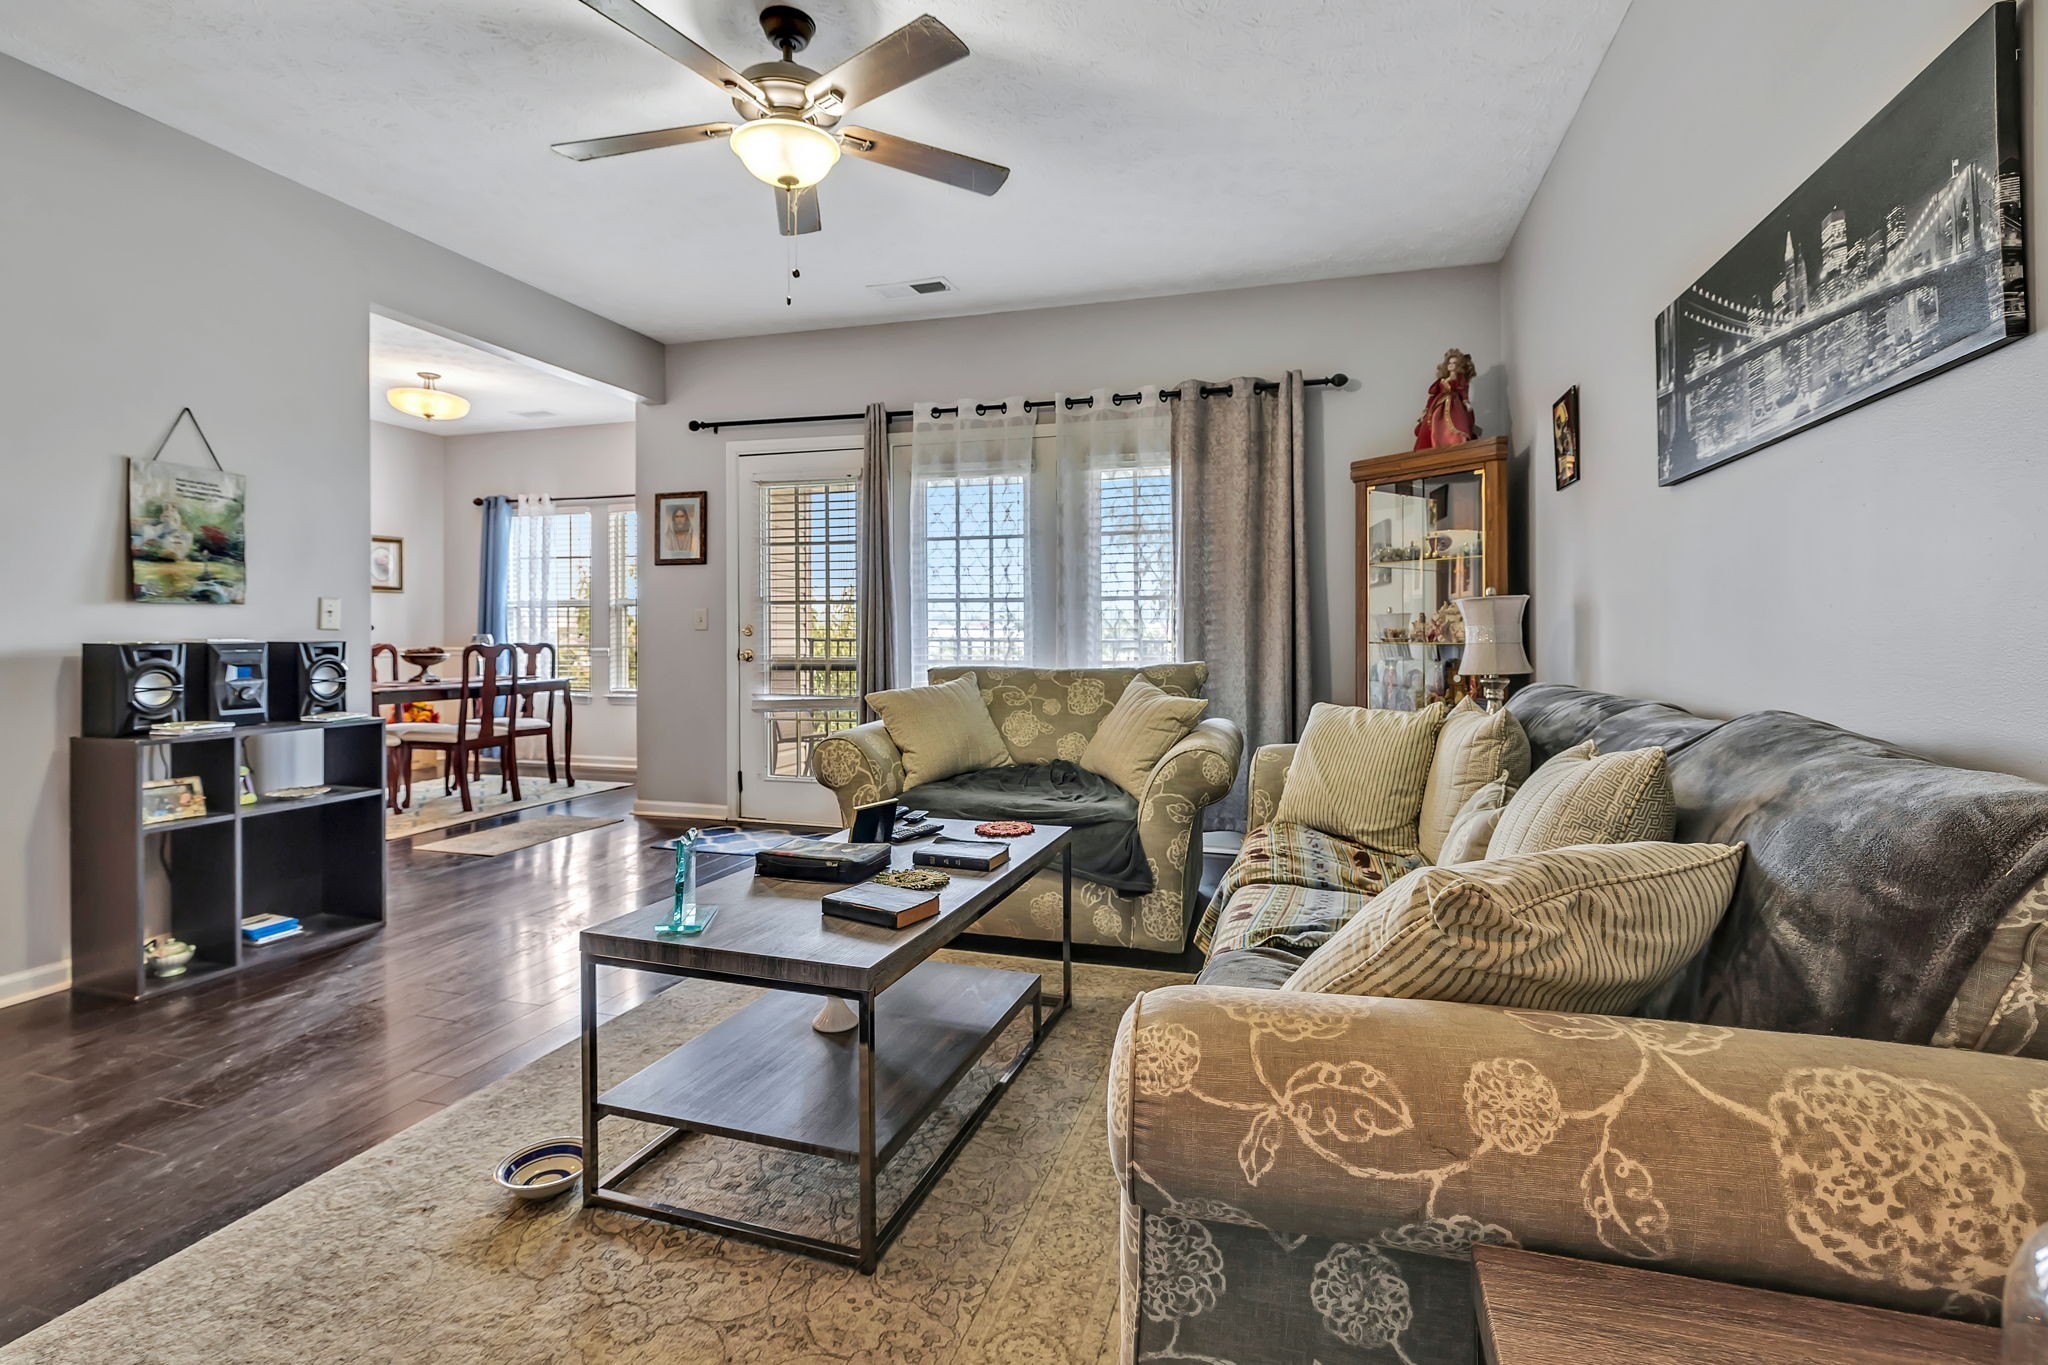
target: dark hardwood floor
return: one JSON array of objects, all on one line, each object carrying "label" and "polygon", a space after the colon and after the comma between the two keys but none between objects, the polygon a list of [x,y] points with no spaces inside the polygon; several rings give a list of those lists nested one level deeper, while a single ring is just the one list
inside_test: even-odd
[{"label": "dark hardwood floor", "polygon": [[[76,1001],[59,994],[0,1011],[0,1199],[11,1235],[0,1239],[0,1342],[10,1340],[576,1036],[577,930],[665,892],[672,857],[646,846],[677,829],[630,817],[631,788],[486,821],[501,825],[542,814],[625,815],[624,823],[490,859],[413,851],[408,840],[389,844],[389,923],[381,935],[298,965],[140,1004]],[[666,984],[660,976],[620,972],[601,977],[604,1018],[632,1008]]]}]

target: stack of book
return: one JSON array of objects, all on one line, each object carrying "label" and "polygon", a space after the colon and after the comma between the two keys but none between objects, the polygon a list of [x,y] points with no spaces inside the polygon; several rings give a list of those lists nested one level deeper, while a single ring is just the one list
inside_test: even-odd
[{"label": "stack of book", "polygon": [[939,892],[912,890],[869,880],[829,894],[822,899],[821,908],[826,915],[889,928],[901,928],[935,916],[940,908]]},{"label": "stack of book", "polygon": [[241,930],[244,941],[253,945],[266,943],[302,934],[306,932],[300,921],[293,917],[274,914],[262,914],[241,919]]},{"label": "stack of book", "polygon": [[230,721],[191,720],[187,721],[168,721],[156,722],[149,727],[149,736],[156,738],[171,738],[232,733],[236,726]]},{"label": "stack of book", "polygon": [[993,870],[1009,860],[1008,844],[997,841],[977,841],[941,837],[914,852],[913,861],[917,866],[984,872]]}]

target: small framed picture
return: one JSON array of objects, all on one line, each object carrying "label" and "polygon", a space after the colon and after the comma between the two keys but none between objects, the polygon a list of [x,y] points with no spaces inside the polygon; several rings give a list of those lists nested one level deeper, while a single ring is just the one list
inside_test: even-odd
[{"label": "small framed picture", "polygon": [[1575,385],[1553,403],[1552,412],[1556,488],[1561,490],[1578,481],[1581,474],[1581,458],[1579,416],[1579,388]]},{"label": "small framed picture", "polygon": [[142,789],[143,825],[155,825],[204,816],[208,813],[202,780],[197,776],[184,776],[144,782]]},{"label": "small framed picture", "polygon": [[402,538],[372,535],[371,539],[370,558],[372,590],[378,592],[402,592],[404,588],[404,542]]},{"label": "small framed picture", "polygon": [[656,565],[703,565],[707,563],[707,532],[708,496],[705,491],[659,493],[655,498],[656,552]]}]

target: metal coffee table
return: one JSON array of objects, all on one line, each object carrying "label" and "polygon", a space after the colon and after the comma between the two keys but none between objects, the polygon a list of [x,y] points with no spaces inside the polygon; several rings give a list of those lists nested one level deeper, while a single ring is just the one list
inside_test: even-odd
[{"label": "metal coffee table", "polygon": [[[825,916],[818,905],[834,884],[740,874],[718,879],[699,890],[700,903],[718,907],[704,934],[689,938],[656,936],[671,907],[665,900],[581,932],[584,1206],[624,1211],[874,1271],[881,1255],[1001,1097],[1071,1002],[1072,832],[1065,826],[1044,825],[1010,843],[1011,859],[992,873],[954,872],[936,917],[898,931]],[[858,1242],[842,1243],[680,1207],[623,1188],[645,1163],[691,1132],[741,1140],[837,1160],[858,1166]],[[617,1085],[599,1092],[596,974],[601,965],[764,987],[770,992]],[[1039,974],[928,960],[994,906],[1056,860],[1061,865],[1061,996],[1043,1001]],[[1034,1019],[1030,1037],[892,1215],[878,1224],[877,1189],[880,1172],[1027,1005]],[[599,1125],[612,1116],[653,1123],[665,1130],[607,1174],[600,1163]],[[819,1007],[811,996],[854,1006],[858,1023],[847,1033],[813,1029]],[[971,822],[946,822],[948,835],[973,838]],[[896,849],[893,866],[910,866],[914,844]]]}]

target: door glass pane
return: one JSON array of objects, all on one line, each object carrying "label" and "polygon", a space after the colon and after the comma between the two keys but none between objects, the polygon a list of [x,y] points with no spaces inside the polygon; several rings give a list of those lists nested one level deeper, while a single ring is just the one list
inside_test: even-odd
[{"label": "door glass pane", "polygon": [[856,482],[849,478],[762,484],[761,489],[761,686],[755,718],[765,729],[771,776],[808,778],[811,751],[824,735],[856,724],[858,630]]}]

